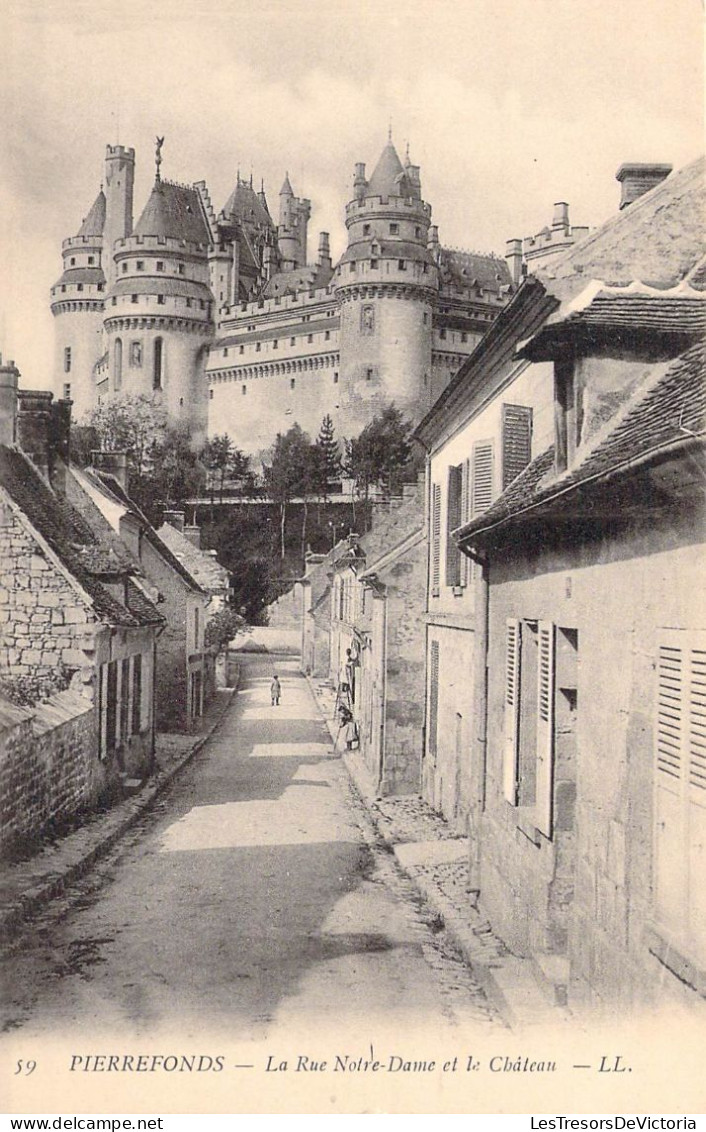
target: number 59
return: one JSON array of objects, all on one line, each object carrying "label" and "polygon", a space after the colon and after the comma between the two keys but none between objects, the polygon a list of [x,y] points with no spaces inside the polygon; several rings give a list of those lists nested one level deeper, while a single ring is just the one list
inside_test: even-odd
[{"label": "number 59", "polygon": [[22,1060],[18,1060],[15,1075],[21,1074],[30,1075],[35,1069],[37,1064],[35,1060],[29,1060],[25,1062]]}]

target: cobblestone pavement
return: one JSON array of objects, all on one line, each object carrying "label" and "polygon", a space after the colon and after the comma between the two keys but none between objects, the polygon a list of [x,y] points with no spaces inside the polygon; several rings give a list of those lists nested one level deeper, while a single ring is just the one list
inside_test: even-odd
[{"label": "cobblestone pavement", "polygon": [[174,1027],[186,1038],[201,1031],[205,1019],[234,1038],[262,1040],[308,1024],[335,1024],[348,1034],[378,1018],[393,1019],[403,1034],[413,1022],[463,1032],[485,1032],[502,1024],[433,909],[428,906],[380,836],[332,747],[306,684],[291,662],[280,672],[284,693],[281,708],[270,707],[268,692],[272,661],[258,656],[249,661],[242,689],[215,735],[104,860],[43,912],[5,958],[4,1030],[25,1042],[33,1035],[85,1033],[93,1029],[140,1037]]}]

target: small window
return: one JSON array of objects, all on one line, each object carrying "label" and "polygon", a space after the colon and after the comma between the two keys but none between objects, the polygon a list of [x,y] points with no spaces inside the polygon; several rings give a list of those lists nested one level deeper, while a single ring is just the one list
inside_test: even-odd
[{"label": "small window", "polygon": [[461,335],[461,342],[463,343],[467,343],[467,337],[468,337],[466,332],[462,332]]},{"label": "small window", "polygon": [[296,342],[296,338],[295,337],[291,337],[290,340],[290,345],[293,346],[294,346]]},{"label": "small window", "polygon": [[369,367],[366,370],[366,378],[367,382],[372,380],[374,375],[374,372],[373,368]]},{"label": "small window", "polygon": [[333,377],[333,383],[336,384],[339,382],[339,376],[338,372],[334,372]]},{"label": "small window", "polygon": [[294,390],[296,383],[296,379],[291,377],[290,382],[290,389]]},{"label": "small window", "polygon": [[223,357],[228,357],[228,349],[227,347],[223,349]]},{"label": "small window", "polygon": [[159,273],[160,272],[164,271],[164,262],[162,261],[156,261],[156,269]]},{"label": "small window", "polygon": [[272,348],[274,349],[278,349],[278,341],[276,338],[272,343]]},{"label": "small window", "polygon": [[439,336],[441,340],[446,340],[447,336],[447,332],[446,329],[441,329],[439,333]]},{"label": "small window", "polygon": [[350,272],[351,274],[356,272],[356,268],[357,266],[355,262],[351,262],[350,265]]},{"label": "small window", "polygon": [[325,340],[330,340],[330,330],[326,330],[324,336]]},{"label": "small window", "polygon": [[258,340],[258,342],[256,342],[256,352],[260,352],[261,350],[261,344]]},{"label": "small window", "polygon": [[64,372],[68,374],[71,370],[72,352],[71,347],[65,347],[64,352]]},{"label": "small window", "polygon": [[94,256],[90,255],[89,257],[88,255],[88,263],[89,265],[93,265],[94,263]]},{"label": "small window", "polygon": [[165,303],[165,295],[161,294],[157,296],[157,301],[158,305],[164,305]]},{"label": "small window", "polygon": [[131,301],[134,305],[138,303],[138,295],[134,293],[131,297]]},{"label": "small window", "polygon": [[71,257],[70,260],[70,264],[71,266],[75,266],[76,262],[76,258],[75,257]]},{"label": "small window", "polygon": [[186,305],[187,309],[192,307],[192,302],[191,298],[186,297]]},{"label": "small window", "polygon": [[397,235],[399,232],[399,225],[396,223],[390,223],[389,227],[389,231],[390,235]]},{"label": "small window", "polygon": [[65,293],[66,291],[66,285],[62,285],[61,287],[61,291]]},{"label": "small window", "polygon": [[209,399],[212,400],[213,400],[214,395],[214,391],[215,390],[211,389],[209,391]]},{"label": "small window", "polygon": [[77,288],[78,291],[81,292],[83,291],[83,285],[82,283],[78,283]]},{"label": "small window", "polygon": [[97,288],[98,292],[100,292],[104,291],[104,284],[102,283],[98,283]]},{"label": "small window", "polygon": [[65,383],[63,386],[63,400],[71,400],[71,387],[70,383]]},{"label": "small window", "polygon": [[307,343],[312,343],[313,341],[313,334],[308,334],[307,337]]},{"label": "small window", "polygon": [[137,260],[136,263],[136,268],[139,272],[144,270],[144,261],[142,260]]},{"label": "small window", "polygon": [[240,345],[239,348],[239,354],[243,356],[245,348],[244,345]]},{"label": "small window", "polygon": [[371,259],[370,264],[371,269],[377,269],[378,267],[378,260],[376,259]]},{"label": "small window", "polygon": [[406,264],[405,260],[401,259],[398,262],[398,268],[401,272],[406,270]]},{"label": "small window", "polygon": [[128,267],[128,266],[127,262],[123,262],[121,266],[122,273],[127,273]]},{"label": "small window", "polygon": [[245,384],[243,384],[241,388],[242,394],[242,395],[246,395],[247,389],[247,385]]},{"label": "small window", "polygon": [[370,235],[371,227],[370,223],[366,223],[363,227],[363,235],[366,236]]},{"label": "small window", "polygon": [[112,307],[117,305],[117,297],[115,296],[113,296],[111,300]]},{"label": "small window", "polygon": [[178,271],[179,275],[184,275],[185,273],[185,265],[181,263],[178,266]]},{"label": "small window", "polygon": [[421,238],[421,229],[418,225],[415,228],[415,236],[417,239]]}]

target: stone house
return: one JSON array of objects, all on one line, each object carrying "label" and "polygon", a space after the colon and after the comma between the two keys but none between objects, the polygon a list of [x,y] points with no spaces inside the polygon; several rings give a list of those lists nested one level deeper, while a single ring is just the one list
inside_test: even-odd
[{"label": "stone house", "polygon": [[706,629],[702,603],[703,541],[704,332],[706,328],[703,256],[704,161],[684,169],[641,198],[563,259],[553,284],[562,304],[522,345],[519,357],[553,368],[554,436],[548,446],[485,512],[462,525],[457,541],[477,565],[477,601],[488,610],[475,682],[476,768],[482,799],[472,855],[480,906],[514,953],[530,958],[543,984],[572,1007],[630,1006],[672,995],[686,1001],[706,992],[706,915],[701,878],[706,843],[704,666]]},{"label": "stone house", "polygon": [[185,512],[177,510],[164,512],[164,522],[157,530],[158,536],[179,561],[183,563],[208,596],[205,614],[207,624],[217,613],[222,612],[228,607],[231,587],[230,576],[227,570],[218,562],[215,550],[202,550],[201,545],[201,532],[198,525],[185,526]]},{"label": "stone house", "polygon": [[74,499],[77,492],[85,493],[107,521],[130,553],[131,558],[152,587],[166,622],[158,643],[156,659],[156,717],[159,730],[189,731],[195,727],[204,710],[206,689],[205,625],[208,595],[183,562],[179,560],[157,533],[128,493],[127,462],[124,453],[94,453],[95,467],[73,471],[66,484]]},{"label": "stone house", "polygon": [[[143,591],[136,573],[51,484],[15,442],[27,426],[22,416],[36,419],[37,402],[41,403],[40,419],[50,427],[53,418],[51,397],[23,392],[19,414],[16,410],[16,374],[4,372],[0,418],[0,676],[5,694],[29,703],[33,720],[12,721],[0,772],[3,794],[1,804],[9,837],[35,835],[54,823],[120,793],[123,785],[150,773],[154,748],[154,662],[156,638],[165,621]],[[30,705],[54,692],[54,709]]]},{"label": "stone house", "polygon": [[426,580],[426,552],[423,495],[423,485],[405,485],[403,499],[375,505],[372,530],[361,539],[351,538],[334,559],[331,589],[331,675],[338,687],[349,685],[348,697],[341,695],[342,702],[349,702],[357,727],[361,766],[371,792],[379,795],[419,792],[424,713],[424,627],[421,620]]}]

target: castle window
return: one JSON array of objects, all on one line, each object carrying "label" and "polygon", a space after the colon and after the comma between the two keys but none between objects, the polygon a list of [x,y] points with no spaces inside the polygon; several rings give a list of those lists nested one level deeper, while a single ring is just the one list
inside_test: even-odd
[{"label": "castle window", "polygon": [[428,273],[428,264],[425,262],[422,269],[424,274]]},{"label": "castle window", "polygon": [[330,330],[326,330],[325,333],[325,340],[330,340]]},{"label": "castle window", "polygon": [[113,296],[111,302],[113,306],[116,306],[117,304],[117,297],[115,296]]},{"label": "castle window", "polygon": [[354,273],[356,272],[356,268],[357,266],[355,262],[351,262],[350,265],[350,273]]},{"label": "castle window", "polygon": [[466,332],[462,332],[461,337],[461,342],[466,344],[467,340],[467,334]]},{"label": "castle window", "polygon": [[73,266],[76,264],[76,259],[75,257],[71,257],[70,260],[70,265]]},{"label": "castle window", "polygon": [[100,292],[104,291],[104,284],[102,283],[98,283],[97,288],[98,292]]},{"label": "castle window", "polygon": [[153,389],[158,390],[162,388],[163,372],[163,341],[161,337],[155,338],[154,347],[153,376]]},{"label": "castle window", "polygon": [[445,340],[447,336],[447,332],[446,329],[441,329],[439,333],[439,336],[441,340]]},{"label": "castle window", "polygon": [[293,346],[294,346],[296,342],[296,338],[295,337],[291,337],[290,341],[290,345]]},{"label": "castle window", "polygon": [[363,234],[364,236],[368,236],[370,234],[371,226],[370,224],[364,224],[363,229]]},{"label": "castle window", "polygon": [[390,235],[397,235],[399,232],[399,225],[396,223],[390,223],[389,227],[389,231]]},{"label": "castle window", "polygon": [[242,388],[242,395],[246,395],[247,389],[247,387],[244,383],[241,388]]},{"label": "castle window", "polygon": [[277,349],[278,347],[278,341],[276,338],[272,343],[272,347],[273,349]]},{"label": "castle window", "polygon": [[187,309],[192,307],[192,302],[191,298],[186,297],[186,305]]},{"label": "castle window", "polygon": [[164,262],[162,261],[156,261],[156,270],[159,272],[164,271]]},{"label": "castle window", "polygon": [[90,265],[94,264],[94,256],[90,255],[92,256],[88,256],[88,264]]},{"label": "castle window", "polygon": [[61,286],[61,291],[65,293],[66,291],[66,286],[64,285]]},{"label": "castle window", "polygon": [[371,259],[370,264],[371,269],[377,269],[378,265],[378,260],[376,259]]},{"label": "castle window", "polygon": [[336,384],[339,382],[339,376],[338,372],[334,372],[333,377],[333,383]]},{"label": "castle window", "polygon": [[369,366],[366,370],[366,381],[370,381],[373,379],[374,373],[373,368]]},{"label": "castle window", "polygon": [[290,382],[290,389],[294,390],[296,383],[296,379],[291,377]]},{"label": "castle window", "polygon": [[308,343],[312,343],[313,341],[313,334],[308,334],[307,337],[307,341]]},{"label": "castle window", "polygon": [[245,347],[243,346],[245,345],[240,345],[239,348],[239,353],[240,355],[244,354]]},{"label": "castle window", "polygon": [[71,347],[65,347],[64,352],[64,372],[68,374],[71,370],[71,356],[72,354]]},{"label": "castle window", "polygon": [[123,262],[121,266],[122,273],[126,273],[128,269],[128,265],[127,262]]},{"label": "castle window", "polygon": [[421,236],[421,229],[418,225],[415,228],[415,236],[418,240]]},{"label": "castle window", "polygon": [[211,389],[209,391],[209,399],[212,400],[214,396],[214,391],[215,390]]},{"label": "castle window", "polygon": [[181,276],[185,274],[185,265],[180,263],[178,266],[178,272]]},{"label": "castle window", "polygon": [[256,352],[260,352],[261,350],[261,344],[258,340],[258,342],[256,342]]},{"label": "castle window", "polygon": [[428,313],[424,311],[423,318],[423,325],[428,325]]},{"label": "castle window", "polygon": [[122,385],[122,339],[116,338],[114,346],[114,363],[113,382],[115,391],[120,390]]},{"label": "castle window", "polygon": [[226,346],[223,351],[223,357],[228,357],[228,349]]},{"label": "castle window", "polygon": [[164,305],[165,303],[165,295],[161,294],[157,296],[157,301],[158,305]]},{"label": "castle window", "polygon": [[139,303],[138,302],[138,295],[134,293],[131,297],[131,302],[135,304]]},{"label": "castle window", "polygon": [[401,272],[406,270],[406,265],[405,260],[400,259],[398,262],[398,268]]},{"label": "castle window", "polygon": [[375,311],[374,307],[370,305],[366,305],[361,308],[361,314],[360,321],[361,333],[368,335],[374,333],[375,325]]},{"label": "castle window", "polygon": [[65,383],[63,386],[63,400],[70,400],[71,396],[71,387],[70,383]]},{"label": "castle window", "polygon": [[80,282],[77,286],[77,290],[80,292],[84,291],[83,290],[83,284],[81,283]]},{"label": "castle window", "polygon": [[137,260],[136,263],[136,268],[139,272],[140,271],[144,270],[144,261],[142,260]]}]

